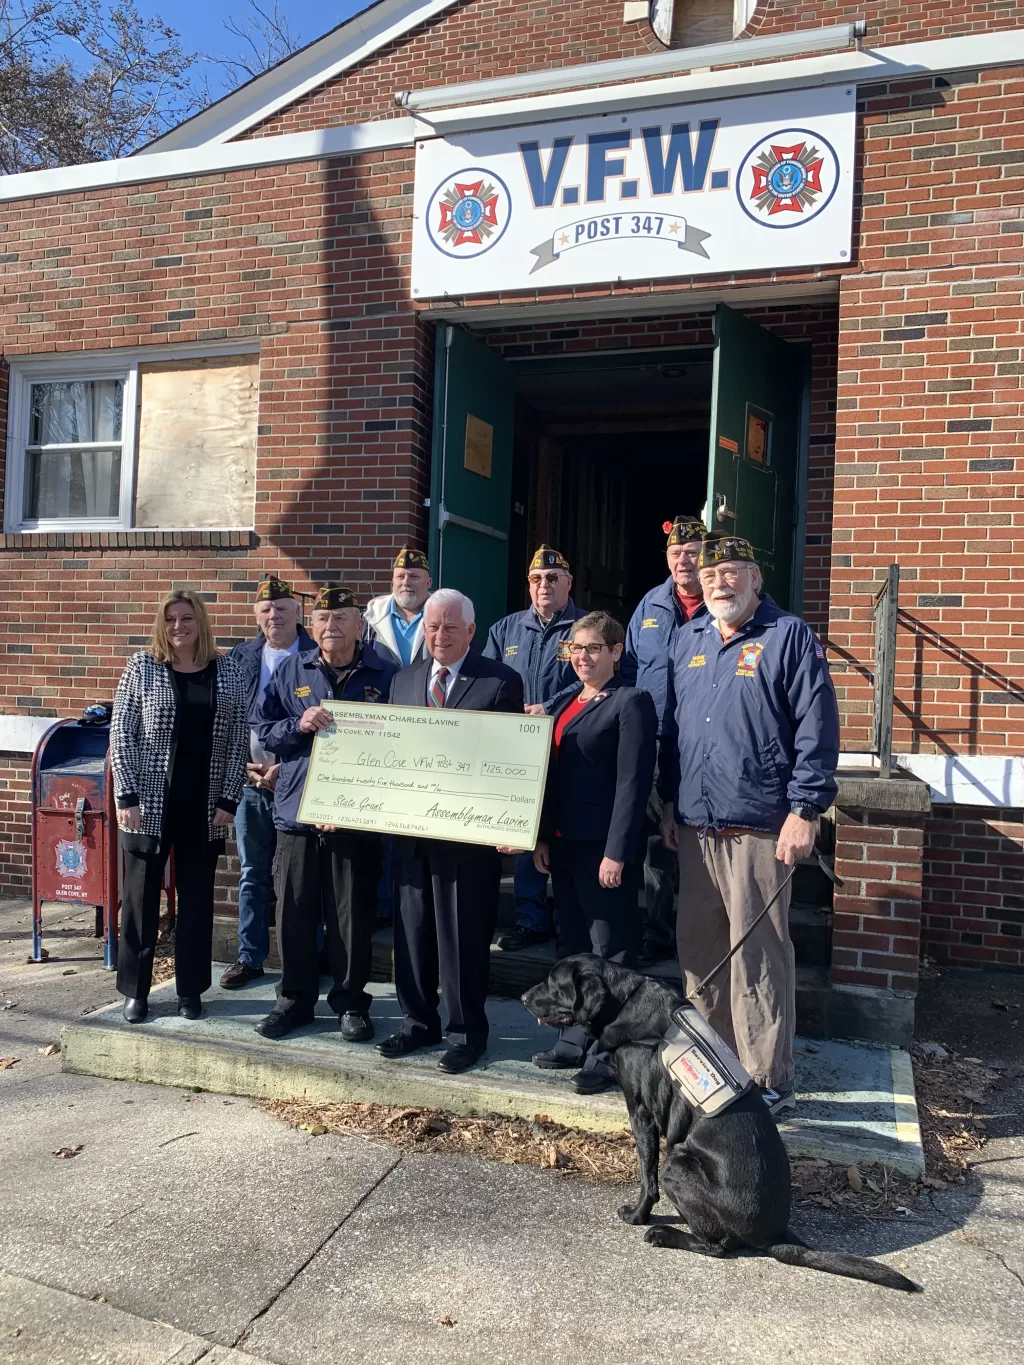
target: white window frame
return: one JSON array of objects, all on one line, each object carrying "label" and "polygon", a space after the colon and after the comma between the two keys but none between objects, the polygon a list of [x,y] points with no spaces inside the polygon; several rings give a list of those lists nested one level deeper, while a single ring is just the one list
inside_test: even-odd
[{"label": "white window frame", "polygon": [[[132,520],[134,513],[139,366],[152,363],[219,357],[254,356],[259,360],[260,347],[251,341],[240,343],[212,343],[208,345],[156,346],[71,355],[61,353],[42,357],[12,357],[9,361],[10,378],[6,469],[4,484],[4,532],[31,534],[89,532],[252,531],[255,519],[255,487],[253,502],[253,514],[248,525],[215,528],[190,526],[135,527]],[[50,518],[31,520],[24,518],[24,486],[31,417],[31,386],[36,383],[122,379],[123,385],[120,497],[120,515],[112,518]]]}]

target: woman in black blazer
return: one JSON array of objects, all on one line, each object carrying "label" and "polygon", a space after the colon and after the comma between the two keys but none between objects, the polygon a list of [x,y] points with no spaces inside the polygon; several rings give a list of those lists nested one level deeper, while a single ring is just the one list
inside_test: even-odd
[{"label": "woman in black blazer", "polygon": [[[555,913],[565,954],[587,952],[629,966],[634,964],[641,927],[638,900],[643,854],[641,836],[652,783],[656,751],[656,709],[648,692],[621,684],[615,676],[625,639],[624,628],[606,612],[596,611],[576,621],[569,643],[570,656],[581,686],[561,699],[554,713],[553,744],[541,823],[541,837],[533,856],[538,869],[552,876]],[[613,1084],[609,1060],[580,1029],[562,1029],[556,1047],[533,1056],[540,1068],[581,1068],[573,1083],[578,1094],[598,1093]]]}]

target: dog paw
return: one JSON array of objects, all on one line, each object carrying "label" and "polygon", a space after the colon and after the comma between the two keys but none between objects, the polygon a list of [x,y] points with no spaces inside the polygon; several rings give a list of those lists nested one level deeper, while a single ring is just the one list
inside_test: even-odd
[{"label": "dog paw", "polygon": [[642,1205],[632,1205],[626,1204],[619,1207],[617,1211],[618,1217],[624,1222],[631,1225],[642,1225],[648,1222],[649,1216],[649,1210],[645,1210]]},{"label": "dog paw", "polygon": [[648,1228],[643,1240],[652,1246],[663,1247],[669,1245],[667,1234],[670,1230],[658,1225]]}]

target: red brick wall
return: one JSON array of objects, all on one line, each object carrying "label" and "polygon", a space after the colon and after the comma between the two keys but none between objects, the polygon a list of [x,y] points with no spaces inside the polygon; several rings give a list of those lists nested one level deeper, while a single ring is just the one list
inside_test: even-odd
[{"label": "red brick wall", "polygon": [[[378,51],[371,59],[270,117],[245,136],[266,136],[396,115],[395,93],[541,69],[567,68],[585,63],[665,51],[645,22],[623,23],[623,0],[569,0],[559,5],[550,0],[467,0]],[[1023,0],[992,0],[967,7],[955,0],[907,4],[902,0],[872,0],[847,5],[839,0],[761,0],[748,33],[768,34],[813,28],[867,19],[869,43],[873,46],[1015,27],[1024,9]]]},{"label": "red brick wall", "polygon": [[1024,577],[1020,498],[1024,477],[1021,416],[1024,409],[1024,353],[1021,342],[1024,166],[1024,80],[1020,71],[999,71],[864,90],[863,171],[857,269],[842,278],[830,640],[845,722],[844,747],[868,748],[872,661],[871,592],[891,560],[899,560],[902,574],[895,739],[896,749],[964,753],[1023,752],[1024,698],[1012,632],[1019,614],[1014,598]]},{"label": "red brick wall", "polygon": [[990,963],[1011,967],[1024,967],[1024,811],[1017,809],[985,809],[936,805],[925,827],[922,940],[925,950],[940,962],[970,967]]},{"label": "red brick wall", "polygon": [[29,819],[30,805],[30,759],[26,756],[0,752],[0,894],[27,896],[31,891],[31,856]]},{"label": "red brick wall", "polygon": [[835,871],[846,883],[834,893],[831,982],[916,993],[921,925],[922,853],[924,838],[921,818],[857,811],[836,810]]}]

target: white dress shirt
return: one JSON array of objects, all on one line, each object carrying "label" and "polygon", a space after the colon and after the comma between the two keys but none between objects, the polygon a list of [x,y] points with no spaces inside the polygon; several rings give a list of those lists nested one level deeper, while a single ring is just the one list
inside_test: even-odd
[{"label": "white dress shirt", "polygon": [[450,696],[451,690],[457,678],[467,656],[464,654],[455,664],[442,664],[434,659],[428,680],[427,694],[428,698],[435,678],[442,668],[448,668],[448,675],[445,681],[445,693],[446,703]]}]

